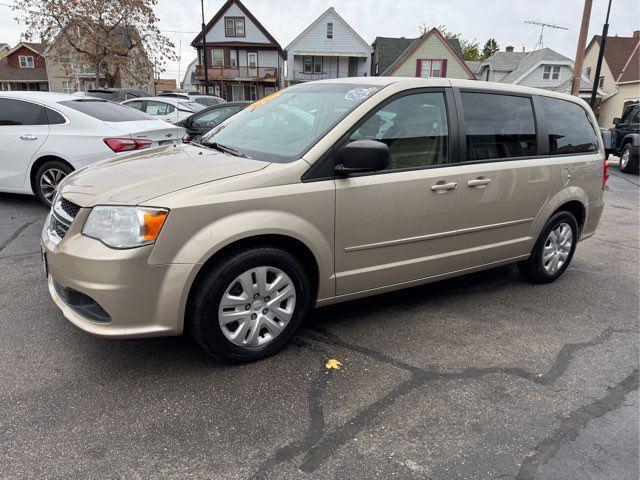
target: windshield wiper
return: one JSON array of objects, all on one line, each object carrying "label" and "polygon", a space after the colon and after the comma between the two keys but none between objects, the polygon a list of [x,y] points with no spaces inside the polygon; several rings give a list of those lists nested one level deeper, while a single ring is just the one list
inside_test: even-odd
[{"label": "windshield wiper", "polygon": [[235,156],[244,158],[248,158],[246,154],[240,152],[232,147],[226,146],[216,142],[201,142],[201,146],[202,145],[213,148],[226,153],[229,153]]}]

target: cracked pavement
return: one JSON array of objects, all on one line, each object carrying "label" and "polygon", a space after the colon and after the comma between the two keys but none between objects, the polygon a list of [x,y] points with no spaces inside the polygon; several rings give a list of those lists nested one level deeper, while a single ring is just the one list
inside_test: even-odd
[{"label": "cracked pavement", "polygon": [[[229,366],[207,358],[188,337],[127,341],[104,340],[90,336],[67,322],[49,299],[39,256],[39,232],[46,213],[33,198],[0,194],[0,474],[0,478],[124,478],[317,479],[340,478],[473,479],[638,479],[638,468],[639,179],[613,168],[606,197],[607,205],[597,235],[579,244],[571,266],[560,280],[550,285],[527,284],[513,267],[504,267],[420,287],[316,310],[290,346],[276,356],[252,365]],[[340,370],[327,370],[324,363],[331,357],[343,363]]]}]

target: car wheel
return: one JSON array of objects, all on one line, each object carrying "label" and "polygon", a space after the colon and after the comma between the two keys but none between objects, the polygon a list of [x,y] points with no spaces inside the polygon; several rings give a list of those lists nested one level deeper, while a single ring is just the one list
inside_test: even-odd
[{"label": "car wheel", "polygon": [[39,167],[36,173],[35,180],[35,193],[43,205],[50,207],[54,199],[57,187],[62,179],[74,170],[74,169],[64,162],[54,160],[46,162]]},{"label": "car wheel", "polygon": [[548,220],[538,238],[528,259],[518,263],[519,271],[530,281],[536,283],[547,283],[552,282],[562,275],[572,260],[579,234],[577,222],[574,216],[570,212],[562,211],[555,214]]},{"label": "car wheel", "polygon": [[276,247],[258,247],[235,251],[209,268],[195,286],[192,293],[187,318],[187,323],[195,339],[209,354],[231,362],[248,362],[265,358],[282,348],[296,332],[311,305],[312,297],[309,279],[300,261],[288,252]]},{"label": "car wheel", "polygon": [[625,173],[638,173],[640,164],[637,151],[635,153],[631,143],[627,143],[624,147],[621,154],[620,159],[620,170]]}]

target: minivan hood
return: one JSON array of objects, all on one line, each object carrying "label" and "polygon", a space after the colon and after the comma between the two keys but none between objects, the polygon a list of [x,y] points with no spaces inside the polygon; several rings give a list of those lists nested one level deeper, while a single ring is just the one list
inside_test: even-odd
[{"label": "minivan hood", "polygon": [[101,204],[135,205],[159,196],[192,186],[260,170],[268,166],[269,162],[237,157],[214,150],[184,144],[180,145],[160,147],[91,165],[70,175],[60,184],[59,191],[64,197],[82,207],[90,207]]}]

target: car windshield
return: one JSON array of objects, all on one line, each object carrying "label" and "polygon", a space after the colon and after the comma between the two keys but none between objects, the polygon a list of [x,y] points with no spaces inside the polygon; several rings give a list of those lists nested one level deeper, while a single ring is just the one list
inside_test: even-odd
[{"label": "car windshield", "polygon": [[294,86],[277,92],[253,103],[203,136],[202,141],[204,145],[216,144],[231,148],[246,156],[263,160],[283,163],[297,160],[338,122],[363,101],[381,89],[381,85],[346,83],[310,83]]},{"label": "car windshield", "polygon": [[206,108],[207,108],[205,105],[199,104],[195,102],[178,102],[178,108],[185,110],[188,110],[192,112],[197,112]]}]

